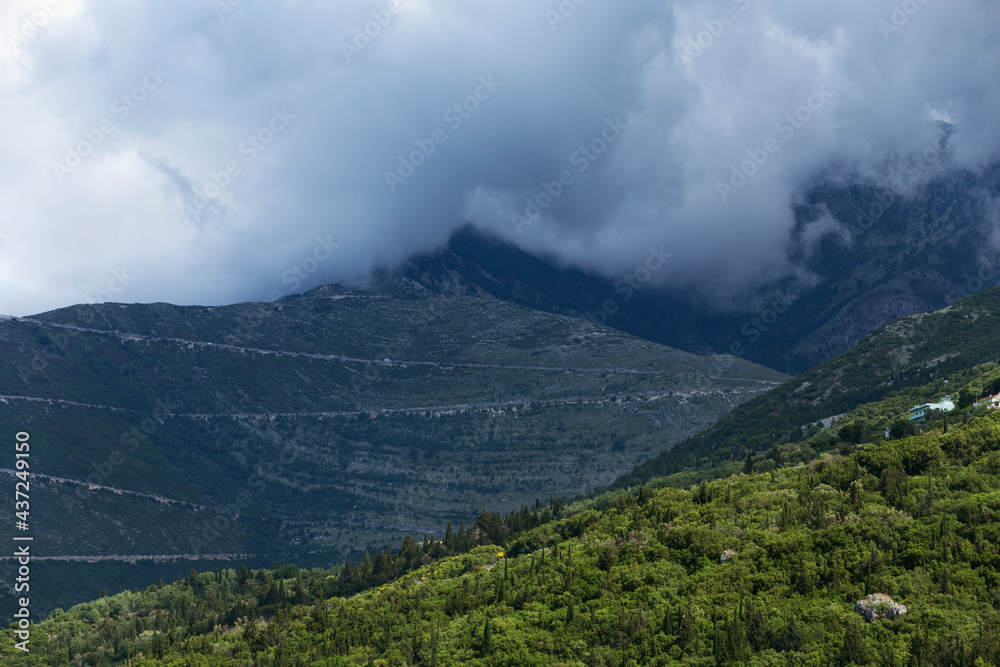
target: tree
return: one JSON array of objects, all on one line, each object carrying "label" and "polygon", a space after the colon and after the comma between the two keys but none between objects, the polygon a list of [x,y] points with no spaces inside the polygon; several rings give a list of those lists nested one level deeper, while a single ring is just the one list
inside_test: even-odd
[{"label": "tree", "polygon": [[858,622],[855,621],[848,624],[845,629],[843,641],[838,658],[838,664],[842,667],[849,665],[863,665],[867,664],[869,660],[865,643],[860,630]]},{"label": "tree", "polygon": [[911,436],[916,434],[917,430],[914,424],[909,419],[897,419],[891,426],[889,430],[890,437],[893,439],[899,439]]},{"label": "tree", "polygon": [[451,522],[449,520],[446,527],[444,539],[444,544],[446,548],[450,551],[454,551],[454,534]]},{"label": "tree", "polygon": [[844,442],[855,444],[859,444],[865,440],[867,428],[860,422],[855,421],[846,425],[839,430],[838,435]]},{"label": "tree", "polygon": [[488,617],[484,629],[482,647],[483,656],[492,654],[490,620]]},{"label": "tree", "polygon": [[929,651],[929,638],[927,628],[918,628],[910,637],[909,649],[910,659],[908,664],[913,667],[924,667],[927,661],[927,655]]},{"label": "tree", "polygon": [[780,652],[793,651],[798,650],[804,644],[804,635],[798,624],[794,618],[789,618],[786,623],[785,628],[779,632],[771,647]]},{"label": "tree", "polygon": [[613,545],[609,543],[604,543],[598,547],[598,551],[597,564],[600,569],[607,572],[611,570],[617,563],[617,554]]},{"label": "tree", "polygon": [[725,632],[725,653],[727,658],[732,661],[739,662],[745,662],[749,657],[745,625],[743,620],[738,612],[734,609],[731,621],[727,616],[724,626]]},{"label": "tree", "polygon": [[746,613],[746,630],[747,640],[754,651],[762,651],[769,645],[769,634],[767,624],[767,620],[760,606],[751,598],[748,603]]},{"label": "tree", "polygon": [[975,401],[975,394],[968,388],[963,388],[959,393],[959,399],[957,407],[963,409],[972,406]]},{"label": "tree", "polygon": [[906,484],[907,478],[899,463],[894,463],[884,469],[881,478],[881,491],[884,498],[893,506],[897,506],[905,499],[906,493]]}]

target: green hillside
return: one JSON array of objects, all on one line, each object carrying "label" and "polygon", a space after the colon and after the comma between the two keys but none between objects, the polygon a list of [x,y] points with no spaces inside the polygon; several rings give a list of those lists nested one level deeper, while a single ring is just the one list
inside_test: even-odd
[{"label": "green hillside", "polygon": [[[700,357],[643,341],[585,321],[541,313],[495,301],[457,297],[400,298],[328,287],[276,303],[252,303],[221,307],[184,307],[165,304],[79,306],[0,323],[0,423],[32,435],[34,537],[38,553],[50,559],[39,563],[36,611],[47,611],[153,580],[223,563],[266,565],[278,559],[306,565],[323,564],[401,540],[406,533],[442,532],[447,521],[470,524],[483,506],[506,510],[552,496],[585,494],[710,424],[737,405],[779,384],[786,376],[733,357]],[[0,523],[13,527],[13,503],[0,505]],[[0,584],[11,586],[15,570],[0,560]],[[0,612],[6,612],[12,598],[2,596]]]},{"label": "green hillside", "polygon": [[[957,393],[957,388],[943,383],[948,374],[965,371],[985,363],[1000,360],[1000,289],[992,289],[968,298],[941,311],[905,317],[881,327],[849,351],[789,381],[778,388],[741,406],[710,428],[642,465],[616,482],[617,487],[633,486],[652,478],[682,471],[707,470],[727,461],[743,461],[748,451],[765,454],[776,445],[791,445],[794,450],[815,435],[820,421],[843,417],[863,404],[879,401],[891,395],[918,402],[940,399],[944,394]],[[888,421],[873,426],[888,427]]]},{"label": "green hillside", "polygon": [[[611,665],[998,665],[1000,655],[1000,412],[967,406],[924,426],[920,433],[887,440],[880,432],[858,446],[840,439],[839,449],[805,464],[744,473],[682,489],[670,477],[630,491],[615,491],[565,507],[558,502],[541,515],[527,510],[504,517],[484,511],[471,531],[442,540],[408,541],[397,554],[380,553],[348,567],[307,571],[277,564],[265,572],[219,570],[61,610],[32,630],[31,656],[14,654],[12,630],[7,630],[0,655],[12,665]],[[950,379],[963,389],[980,389],[996,383],[1000,369],[990,364]],[[898,420],[895,396],[858,408],[872,419]],[[889,595],[894,602],[873,602],[871,623],[856,612],[855,603],[871,594]],[[895,604],[907,607],[897,619],[879,618]],[[389,583],[388,574],[418,568]],[[376,586],[354,596],[358,583]]]}]

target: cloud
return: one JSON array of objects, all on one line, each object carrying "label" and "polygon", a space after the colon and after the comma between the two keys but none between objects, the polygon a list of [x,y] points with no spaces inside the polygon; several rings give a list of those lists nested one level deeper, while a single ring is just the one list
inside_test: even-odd
[{"label": "cloud", "polygon": [[[889,179],[940,138],[944,122],[953,128],[947,157],[921,173],[925,181],[946,167],[979,170],[1000,152],[1000,46],[994,40],[1000,18],[987,0],[905,2],[752,0],[605,3],[562,0],[479,3],[425,0],[275,3],[193,0],[145,5],[115,0],[14,0],[0,11],[0,163],[0,312],[26,314],[95,298],[122,269],[134,277],[115,300],[220,303],[262,298],[326,282],[361,279],[372,270],[441,244],[457,226],[470,221],[528,249],[613,277],[634,270],[654,245],[674,255],[655,280],[735,297],[752,286],[795,270],[785,257],[795,197],[817,177]],[[301,262],[332,242],[337,249],[306,273]]]}]

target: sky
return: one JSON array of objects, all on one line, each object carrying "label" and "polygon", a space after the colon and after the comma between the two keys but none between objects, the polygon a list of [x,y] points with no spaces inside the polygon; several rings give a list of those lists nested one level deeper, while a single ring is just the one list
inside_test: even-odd
[{"label": "sky", "polygon": [[[411,255],[439,247],[457,227],[469,223],[559,262],[612,277],[632,272],[656,252],[671,255],[652,279],[668,286],[690,286],[734,301],[749,288],[797,270],[785,258],[795,201],[818,177],[891,183],[918,156],[938,145],[944,123],[953,129],[946,154],[907,182],[911,189],[949,169],[980,170],[1000,154],[1000,4],[995,0],[680,0],[506,0],[502,3],[461,0],[288,0],[173,0],[168,3],[71,0],[4,0],[0,16],[0,314],[26,315],[78,303],[113,301],[217,304],[272,299],[333,281],[362,284],[373,268],[392,267]],[[837,221],[823,218],[807,238],[843,233]]]}]

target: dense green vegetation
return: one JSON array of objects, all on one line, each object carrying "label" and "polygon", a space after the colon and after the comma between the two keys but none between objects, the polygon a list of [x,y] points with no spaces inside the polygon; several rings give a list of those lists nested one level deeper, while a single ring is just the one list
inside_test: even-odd
[{"label": "dense green vegetation", "polygon": [[881,327],[851,350],[738,407],[706,431],[697,434],[619,479],[614,486],[625,488],[671,473],[712,469],[727,461],[743,461],[748,449],[756,453],[767,452],[777,445],[799,445],[813,436],[818,421],[848,414],[861,406],[896,397],[903,412],[913,405],[904,405],[906,401],[938,400],[943,394],[954,394],[957,402],[958,387],[943,384],[947,377],[1000,359],[1000,289],[992,289],[965,299],[942,311],[906,317]]},{"label": "dense green vegetation", "polygon": [[[800,465],[761,455],[736,462],[744,472],[683,488],[686,472],[633,489],[610,492],[563,507],[556,502],[547,512],[482,513],[472,529],[449,534],[442,542],[409,540],[397,553],[381,552],[345,567],[307,572],[277,564],[267,571],[220,570],[138,592],[123,593],[58,612],[33,629],[31,656],[14,656],[9,629],[1,653],[14,665],[609,665],[929,665],[998,665],[1000,656],[1000,413],[969,407],[928,423],[917,433],[889,439],[872,425],[895,421],[913,393],[934,392],[933,384],[858,407],[841,429],[867,419],[862,427],[814,433],[837,443],[834,449]],[[854,610],[854,602],[871,593],[883,593],[909,608],[900,619],[865,622]],[[975,393],[988,389],[1000,374],[994,363],[950,377],[949,385]]]}]

